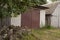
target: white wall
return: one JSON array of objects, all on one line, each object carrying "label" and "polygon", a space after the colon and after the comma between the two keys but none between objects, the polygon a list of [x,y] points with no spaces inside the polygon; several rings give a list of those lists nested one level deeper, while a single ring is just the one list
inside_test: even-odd
[{"label": "white wall", "polygon": [[12,17],[11,20],[11,25],[17,26],[21,26],[21,14],[16,17]]},{"label": "white wall", "polygon": [[45,25],[45,10],[40,10],[40,27],[46,26]]},{"label": "white wall", "polygon": [[52,15],[53,15],[51,18],[51,25],[55,27],[60,27],[60,3],[56,8]]}]

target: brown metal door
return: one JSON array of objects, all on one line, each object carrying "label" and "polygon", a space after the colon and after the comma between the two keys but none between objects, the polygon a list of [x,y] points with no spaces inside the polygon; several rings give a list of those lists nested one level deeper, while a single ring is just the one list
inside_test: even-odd
[{"label": "brown metal door", "polygon": [[32,17],[30,10],[27,10],[26,12],[21,15],[21,23],[22,27],[26,27],[30,28],[31,27],[31,23],[32,19],[31,21]]},{"label": "brown metal door", "polygon": [[35,28],[39,28],[40,24],[40,10],[38,9],[33,9],[32,14],[32,27]]},{"label": "brown metal door", "polygon": [[37,9],[31,9],[22,14],[21,19],[21,23],[23,27],[34,28],[39,28],[40,24],[40,11]]}]

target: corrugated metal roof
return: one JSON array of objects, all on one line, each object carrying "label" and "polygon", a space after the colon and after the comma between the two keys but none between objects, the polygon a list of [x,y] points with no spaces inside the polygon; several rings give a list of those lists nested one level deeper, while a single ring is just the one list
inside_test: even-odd
[{"label": "corrugated metal roof", "polygon": [[49,4],[45,4],[41,6],[49,7],[49,9],[46,9],[46,14],[52,14],[56,8],[59,3],[60,5],[60,1],[57,1]]}]

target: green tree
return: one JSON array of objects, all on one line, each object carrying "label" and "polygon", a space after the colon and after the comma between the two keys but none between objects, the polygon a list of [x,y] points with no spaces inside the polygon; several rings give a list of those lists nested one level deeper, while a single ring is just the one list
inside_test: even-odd
[{"label": "green tree", "polygon": [[2,18],[7,17],[5,16],[10,16],[11,18],[12,14],[15,16],[16,16],[22,13],[27,9],[33,6],[37,5],[41,5],[46,3],[46,0],[0,0],[0,14],[1,24],[2,26]]},{"label": "green tree", "polygon": [[45,4],[46,2],[46,0],[0,0],[0,13],[2,17],[9,16],[11,16],[11,14],[17,15],[21,13],[22,12],[23,12],[28,8],[32,6],[37,5]]}]

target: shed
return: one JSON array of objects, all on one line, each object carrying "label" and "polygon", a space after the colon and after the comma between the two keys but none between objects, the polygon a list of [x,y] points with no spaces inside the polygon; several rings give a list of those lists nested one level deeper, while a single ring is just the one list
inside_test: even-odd
[{"label": "shed", "polygon": [[56,27],[56,28],[60,27],[60,1],[55,1],[55,2],[48,4],[43,5],[43,6],[48,7],[50,8],[48,9],[47,9],[45,14],[46,16],[46,24],[53,26],[51,27]]},{"label": "shed", "polygon": [[[30,28],[39,28],[45,25],[45,9],[48,9],[48,7],[40,6],[35,5],[37,6],[33,6],[33,8],[31,8],[27,9],[24,13],[21,14],[16,17],[14,17],[10,18],[10,17],[3,18],[2,23],[3,25],[10,26],[10,25],[19,26]],[[0,24],[1,24],[1,23],[0,22]]]},{"label": "shed", "polygon": [[40,6],[35,6],[32,8],[28,9],[25,13],[21,14],[21,25],[22,27],[33,28],[38,28],[42,27],[42,24],[44,27],[45,23],[45,9],[48,9],[48,7]]},{"label": "shed", "polygon": [[52,14],[55,10],[57,6],[60,2],[59,1],[55,1],[57,2],[54,2],[42,5],[43,6],[48,7],[50,8],[46,10],[45,16],[46,20],[45,18],[45,24],[47,25],[51,25],[51,20]]}]

